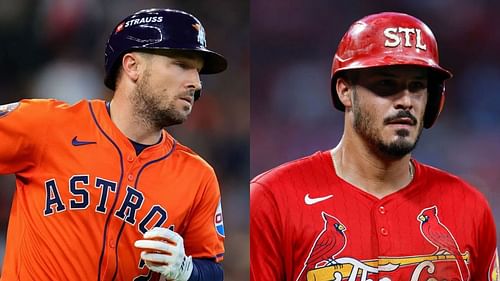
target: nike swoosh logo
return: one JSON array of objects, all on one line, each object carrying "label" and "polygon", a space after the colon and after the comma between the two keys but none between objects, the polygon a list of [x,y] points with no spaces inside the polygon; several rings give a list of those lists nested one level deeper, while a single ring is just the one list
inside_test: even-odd
[{"label": "nike swoosh logo", "polygon": [[77,136],[75,136],[72,140],[72,145],[75,146],[79,146],[92,144],[96,144],[96,142],[94,141],[83,141],[77,140]]},{"label": "nike swoosh logo", "polygon": [[332,194],[322,197],[315,198],[311,198],[310,199],[309,194],[306,194],[304,198],[305,203],[308,205],[312,205],[320,202],[331,198],[334,195],[330,195]]}]

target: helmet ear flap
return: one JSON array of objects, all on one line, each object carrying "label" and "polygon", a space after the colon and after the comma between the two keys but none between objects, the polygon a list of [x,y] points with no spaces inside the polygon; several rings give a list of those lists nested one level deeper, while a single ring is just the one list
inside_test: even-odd
[{"label": "helmet ear flap", "polygon": [[425,110],[424,119],[424,128],[430,128],[434,123],[443,109],[445,100],[445,86],[444,81],[441,81],[433,79],[429,79],[428,88],[428,98],[427,105]]}]

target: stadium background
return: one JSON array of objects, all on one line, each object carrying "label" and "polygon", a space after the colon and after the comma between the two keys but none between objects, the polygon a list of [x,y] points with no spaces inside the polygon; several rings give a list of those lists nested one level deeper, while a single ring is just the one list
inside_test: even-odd
[{"label": "stadium background", "polygon": [[[249,14],[248,1],[184,0],[155,1],[151,0],[133,1],[110,0],[106,1],[92,0],[18,0],[14,1],[0,0],[0,104],[14,102],[22,98],[56,98],[72,102],[85,98],[111,99],[112,93],[103,86],[104,68],[104,47],[110,32],[121,19],[138,10],[152,7],[181,9],[190,12],[200,19],[206,30],[208,47],[225,55],[229,63],[228,70],[218,75],[202,76],[204,85],[203,96],[197,103],[190,118],[185,124],[168,129],[174,136],[197,152],[214,166],[219,178],[222,194],[226,237],[225,274],[226,280],[248,280],[248,196],[249,162]],[[15,184],[12,176],[2,176],[0,180],[0,266],[3,258],[5,233]]]},{"label": "stadium background", "polygon": [[435,125],[429,130],[424,130],[414,155],[416,159],[456,174],[477,186],[488,199],[496,218],[497,234],[500,228],[500,70],[500,30],[500,1],[479,0],[473,2],[466,0],[433,0],[369,1],[293,0],[281,1],[251,0],[251,9],[251,173],[252,177],[283,162],[308,155],[318,150],[332,149],[339,142],[343,129],[343,114],[333,108],[330,96],[330,73],[332,59],[340,39],[354,21],[372,13],[384,11],[396,11],[409,13],[421,19],[431,27],[438,41],[441,65],[453,71],[454,77],[448,81],[445,107]]}]

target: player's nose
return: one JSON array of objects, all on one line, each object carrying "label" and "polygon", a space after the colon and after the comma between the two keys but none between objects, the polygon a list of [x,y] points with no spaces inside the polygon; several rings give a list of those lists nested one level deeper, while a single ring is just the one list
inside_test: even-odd
[{"label": "player's nose", "polygon": [[200,91],[202,88],[202,84],[200,76],[198,71],[194,70],[196,71],[191,71],[189,77],[187,81],[186,86],[188,89],[192,89],[196,91]]},{"label": "player's nose", "polygon": [[412,103],[411,94],[412,94],[408,88],[404,88],[396,97],[394,101],[394,107],[397,109],[401,109],[408,110],[412,108]]}]

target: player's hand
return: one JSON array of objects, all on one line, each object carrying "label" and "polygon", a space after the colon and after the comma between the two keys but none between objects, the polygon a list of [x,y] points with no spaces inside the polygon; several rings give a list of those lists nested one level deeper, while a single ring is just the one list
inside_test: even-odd
[{"label": "player's hand", "polygon": [[143,250],[141,253],[141,257],[145,262],[146,266],[151,270],[159,273],[168,280],[183,281],[187,281],[192,273],[193,265],[191,256],[187,257],[184,250],[183,239],[179,234],[166,228],[155,227],[144,234],[144,240],[137,240],[134,244],[134,246]]}]

